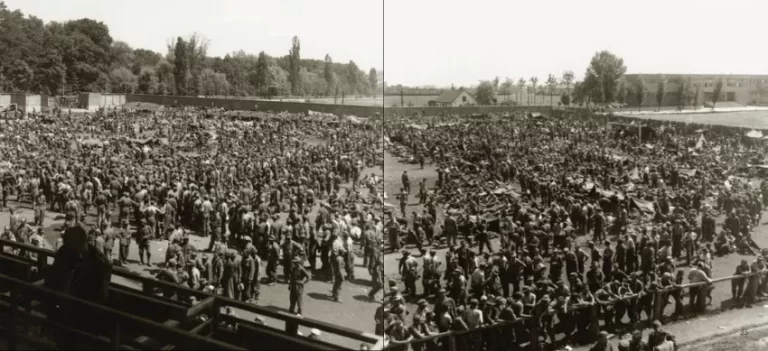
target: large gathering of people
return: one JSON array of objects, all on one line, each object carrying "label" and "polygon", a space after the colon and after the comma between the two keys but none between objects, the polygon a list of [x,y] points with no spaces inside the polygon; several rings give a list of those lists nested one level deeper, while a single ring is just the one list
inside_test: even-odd
[{"label": "large gathering of people", "polygon": [[[620,350],[667,350],[666,343],[674,343],[672,336],[661,336],[661,323],[702,313],[711,302],[713,261],[719,256],[745,254],[734,274],[740,275],[768,270],[752,235],[768,202],[768,184],[759,182],[760,169],[750,166],[765,164],[766,149],[761,138],[746,136],[744,130],[645,120],[610,119],[604,116],[563,115],[556,117],[518,113],[476,118],[434,117],[420,120],[392,118],[384,123],[389,152],[406,163],[437,168],[434,186],[403,171],[398,205],[390,205],[385,226],[387,253],[401,256],[398,272],[391,272],[381,329],[386,333],[391,349],[435,350],[448,348],[448,339],[428,336],[474,329],[521,319],[525,322],[455,337],[456,350],[514,350],[534,339],[553,348],[596,342],[590,325],[596,317],[602,332],[592,350],[613,350],[614,345],[606,342],[608,334],[633,333],[632,339],[619,345]],[[750,306],[768,291],[768,280],[760,274],[732,281],[732,305]],[[654,294],[661,289],[677,287],[688,283],[703,283],[687,289]],[[654,325],[657,333],[642,341],[641,329]],[[653,314],[654,300],[661,296],[661,315]],[[594,319],[586,306],[600,306]]]},{"label": "large gathering of people", "polygon": [[[380,122],[324,116],[245,112],[241,117],[217,109],[167,108],[148,110],[109,108],[85,115],[56,109],[52,114],[37,114],[25,119],[9,119],[0,123],[0,153],[2,157],[2,207],[9,211],[10,221],[0,238],[58,250],[73,245],[81,247],[83,235],[99,262],[136,268],[136,264],[158,268],[157,279],[257,304],[264,289],[276,289],[274,296],[284,296],[290,313],[302,315],[304,288],[314,276],[334,282],[330,298],[337,301],[344,282],[356,279],[370,280],[369,296],[372,303],[383,284],[382,227],[382,143]],[[355,277],[355,258],[363,254],[366,275]],[[67,283],[50,285],[77,295],[88,287],[75,287]],[[208,247],[195,247],[190,239],[192,235],[209,239]],[[32,208],[35,214],[33,222],[19,215],[19,208]],[[5,252],[31,256],[35,253],[5,246]],[[57,275],[79,269],[60,262]],[[154,257],[157,248],[164,248],[164,257]],[[160,291],[173,299],[173,291]]]}]

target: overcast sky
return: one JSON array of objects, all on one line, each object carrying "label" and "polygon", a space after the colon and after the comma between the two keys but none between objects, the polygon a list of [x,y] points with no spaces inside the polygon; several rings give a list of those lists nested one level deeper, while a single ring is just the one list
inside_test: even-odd
[{"label": "overcast sky", "polygon": [[278,1],[258,0],[10,0],[3,0],[10,9],[17,9],[47,21],[59,21],[79,19],[85,17],[101,21],[108,25],[113,39],[123,41],[136,48],[145,48],[165,54],[167,39],[199,32],[210,40],[209,55],[221,56],[240,49],[255,54],[262,50],[273,56],[287,56],[294,34],[301,39],[301,58],[323,59],[328,52],[336,63],[352,60],[367,73],[371,66],[381,70],[383,66],[383,52],[382,37],[383,33],[382,0],[305,0],[282,0]]},{"label": "overcast sky", "polygon": [[768,74],[768,47],[765,43],[768,34],[764,19],[768,11],[768,0],[737,0],[721,1],[699,0],[577,0],[500,1],[480,0],[467,1],[449,0],[386,0],[385,15],[385,79],[387,84],[455,86],[477,84],[478,80],[510,77],[515,80],[536,75],[543,82],[550,72],[560,77],[564,70],[573,70],[578,80],[582,77],[590,59],[596,51],[607,49],[622,57],[630,73],[693,73]]}]

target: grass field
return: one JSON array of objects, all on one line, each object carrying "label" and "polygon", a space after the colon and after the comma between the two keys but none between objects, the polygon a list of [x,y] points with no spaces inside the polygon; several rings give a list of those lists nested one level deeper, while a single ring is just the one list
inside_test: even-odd
[{"label": "grass field", "polygon": [[624,114],[629,117],[642,118],[670,121],[692,123],[710,125],[720,125],[736,127],[762,129],[768,129],[768,111],[745,111],[741,112],[707,112],[679,114]]},{"label": "grass field", "polygon": [[[402,98],[398,95],[385,95],[383,101],[381,95],[374,98],[370,96],[364,97],[346,97],[344,100],[344,105],[373,106],[382,106],[382,101],[385,107],[402,106],[427,107],[429,101],[437,99],[438,95],[404,95]],[[320,98],[294,99],[286,98],[281,101],[288,101],[318,103],[329,104],[342,104],[341,98],[334,100],[334,98]],[[550,105],[550,98],[538,95],[536,99],[535,105]],[[510,95],[508,96],[497,96],[499,104],[505,101],[518,101],[517,96]],[[521,104],[526,105],[534,105],[533,101],[528,102],[527,96],[523,95]],[[559,97],[554,97],[551,102],[556,106],[559,100]]]}]

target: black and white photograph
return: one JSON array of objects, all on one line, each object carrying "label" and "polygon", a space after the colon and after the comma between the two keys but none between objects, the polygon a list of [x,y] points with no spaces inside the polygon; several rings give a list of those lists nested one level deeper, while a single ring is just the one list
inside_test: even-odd
[{"label": "black and white photograph", "polygon": [[768,350],[766,265],[768,229],[762,215],[768,202],[766,146],[768,122],[768,65],[762,40],[768,4],[758,1],[470,1],[386,1],[384,12],[384,106],[386,223],[385,240],[385,333],[388,350],[444,350],[747,351]]},{"label": "black and white photograph", "polygon": [[757,0],[608,1],[394,0],[185,0],[0,0],[0,321],[0,350],[361,350],[434,351],[763,351],[768,347],[768,221],[768,125],[768,63],[762,43],[768,4]]},{"label": "black and white photograph", "polygon": [[342,350],[383,349],[383,264],[383,100],[383,1],[321,1],[190,1],[0,0],[0,182],[2,191],[0,249],[0,350],[64,350]]}]

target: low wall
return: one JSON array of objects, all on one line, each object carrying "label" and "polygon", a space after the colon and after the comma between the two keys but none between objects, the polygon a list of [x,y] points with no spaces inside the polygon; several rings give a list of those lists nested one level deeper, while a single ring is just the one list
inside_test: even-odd
[{"label": "low wall", "polygon": [[363,117],[369,117],[381,112],[383,108],[372,106],[358,106],[306,103],[256,100],[236,99],[208,98],[177,96],[170,96],[148,95],[130,94],[126,96],[125,102],[145,102],[163,105],[175,105],[205,107],[213,107],[224,108],[230,110],[238,110],[253,111],[251,110],[280,112],[285,111],[292,113],[306,113],[311,110],[312,111],[327,113],[353,115]]},{"label": "low wall", "polygon": [[525,111],[549,114],[552,110],[550,106],[545,106],[537,105],[535,106],[474,106],[452,107],[397,107],[385,108],[385,115],[390,116],[394,115],[399,116],[411,116],[417,113],[427,116],[450,115],[466,116],[466,115],[490,113],[501,114],[508,112]]}]

